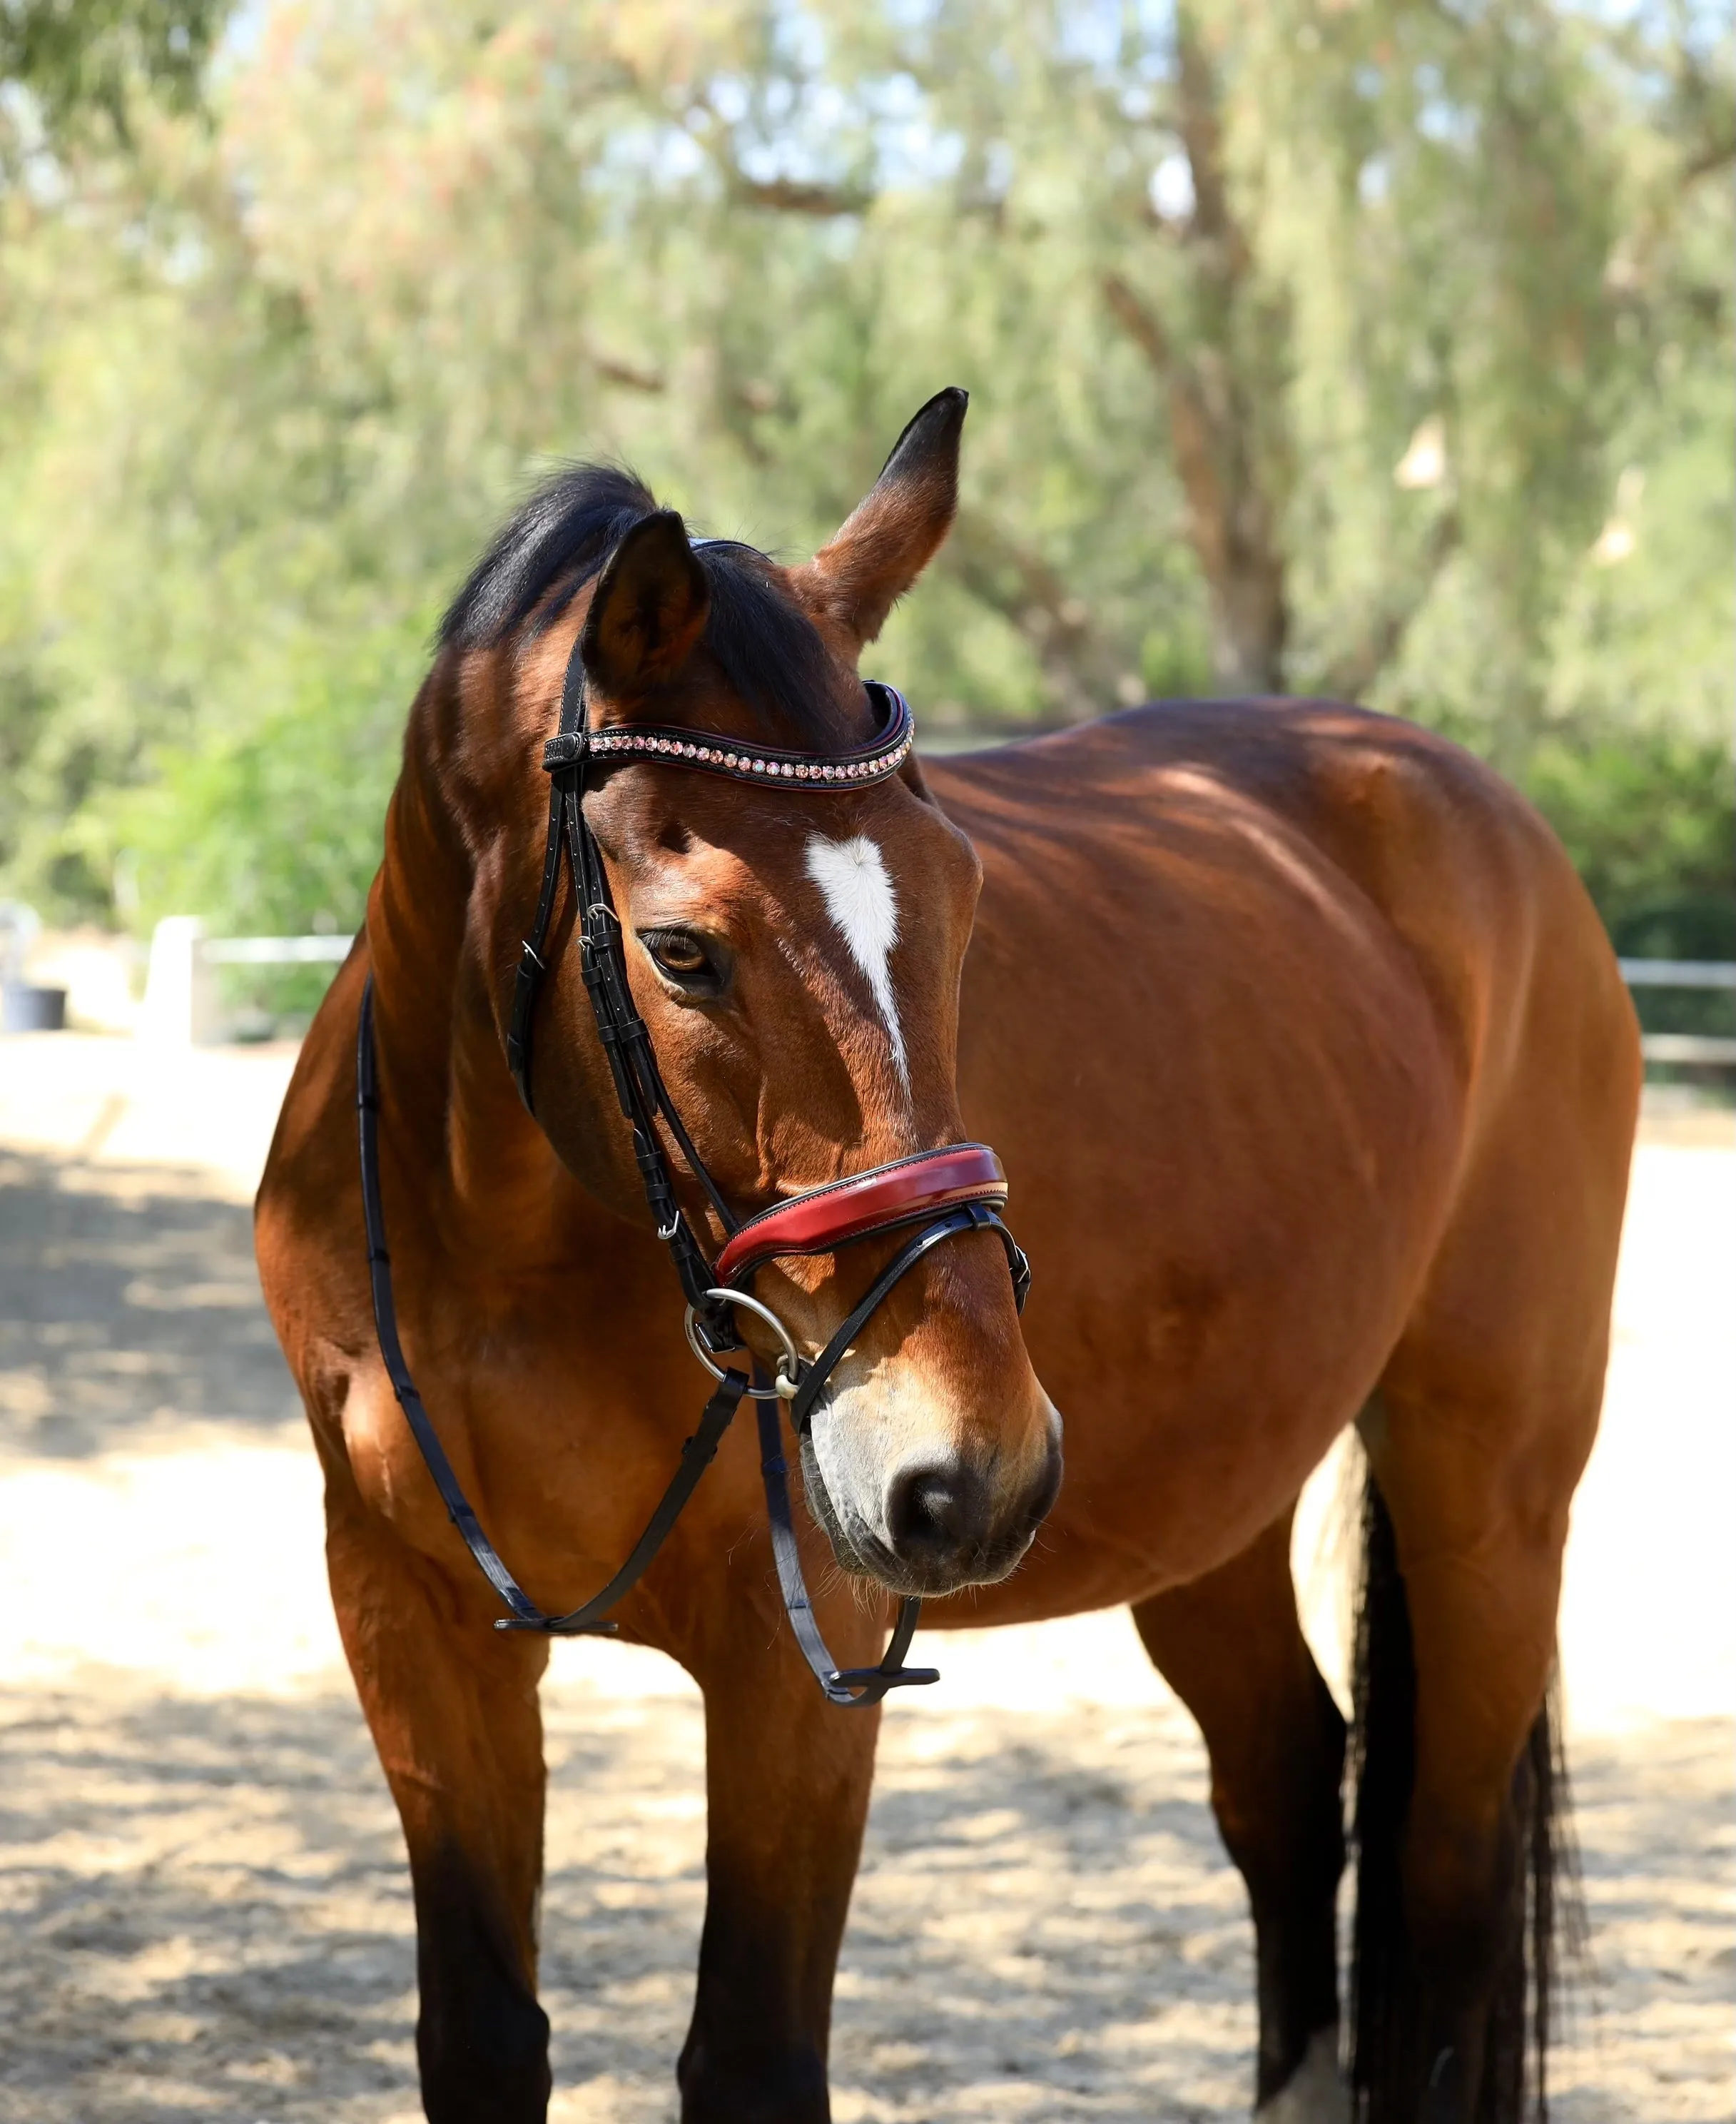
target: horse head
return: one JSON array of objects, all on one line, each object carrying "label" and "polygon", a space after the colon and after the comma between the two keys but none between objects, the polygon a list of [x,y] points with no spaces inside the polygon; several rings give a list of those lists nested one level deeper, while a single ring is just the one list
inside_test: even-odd
[{"label": "horse head", "polygon": [[[733,543],[692,543],[680,517],[643,499],[598,571],[518,646],[513,693],[520,817],[537,811],[537,755],[576,646],[589,732],[618,748],[587,773],[581,812],[618,915],[623,969],[670,1101],[724,1201],[742,1218],[871,1168],[963,1139],[955,1076],[959,987],[980,879],[973,848],[933,801],[913,754],[893,775],[862,785],[747,781],[686,772],[623,745],[635,730],[657,729],[816,754],[859,750],[874,736],[876,711],[856,670],[861,652],[941,544],[954,515],[963,392],[934,399],[908,427],[874,488],[813,562],[792,569]],[[904,1594],[940,1595],[1006,1576],[1023,1557],[1060,1481],[1059,1421],[1027,1358],[1001,1238],[970,1229],[928,1251],[862,1327],[809,1412],[801,1437],[805,1494],[843,1566]],[[604,1201],[642,1224],[640,1180],[570,937],[572,909],[554,934],[536,1031],[536,1116],[565,1163]],[[826,1344],[898,1248],[898,1236],[884,1234],[825,1254],[777,1257],[755,1270],[754,1292],[810,1353]],[[489,959],[503,971],[496,1016],[504,1027],[533,859],[499,869]],[[727,1232],[673,1146],[669,1155],[684,1213],[715,1255]],[[769,1364],[777,1348],[758,1320],[742,1320],[749,1346]]]}]

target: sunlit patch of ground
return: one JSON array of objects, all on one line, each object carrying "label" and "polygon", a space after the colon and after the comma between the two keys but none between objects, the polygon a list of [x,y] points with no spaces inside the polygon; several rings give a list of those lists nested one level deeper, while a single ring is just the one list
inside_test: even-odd
[{"label": "sunlit patch of ground", "polygon": [[[321,1571],[317,1473],[252,1283],[245,1200],[281,1086],[284,1058],[206,1056],[172,1083],[115,1042],[0,1050],[0,2114],[21,2124],[166,2124],[176,2118],[368,2124],[413,2117],[413,1934],[396,1822],[338,1661]],[[935,1642],[943,1689],[889,1708],[868,1844],[838,1986],[833,2075],[839,2122],[1227,2117],[1245,2112],[1253,2028],[1244,1897],[1215,1838],[1198,1739],[1116,1615]],[[1731,1906],[1736,1548],[1726,1534],[1736,1441],[1736,1152],[1672,1144],[1640,1154],[1604,1433],[1577,1508],[1563,1633],[1593,1974],[1556,2075],[1565,2124],[1709,2124],[1731,2116],[1736,1932]],[[543,1973],[555,2032],[557,2124],[669,2117],[703,1897],[699,1708],[683,1678],[649,1653],[563,1645],[547,1694],[553,1774]],[[1333,1518],[1330,1469],[1311,1495],[1297,1545],[1313,1632],[1330,1672],[1340,1665],[1335,1595],[1317,1562]]]},{"label": "sunlit patch of ground", "polygon": [[[395,1821],[357,1713],[345,1696],[181,1698],[110,1683],[91,1694],[12,1691],[3,1738],[0,2111],[18,2124],[159,2124],[209,2118],[363,2124],[412,2117],[413,1924]],[[903,1710],[888,1722],[866,1851],[838,1985],[833,2085],[839,2121],[1222,2118],[1243,2112],[1253,2030],[1244,1898],[1213,1833],[1198,1743],[1184,1715],[1161,1704],[1053,1712]],[[584,1680],[550,1692],[551,1793],[543,1969],[559,2087],[556,2119],[650,2124],[673,2113],[673,2065],[688,2010],[702,1896],[700,1713],[686,1695],[616,1697]],[[1563,2124],[1717,2124],[1730,2113],[1732,1772],[1726,1734],[1701,1720],[1577,1746],[1574,1762],[1595,1970],[1557,2071]]]}]

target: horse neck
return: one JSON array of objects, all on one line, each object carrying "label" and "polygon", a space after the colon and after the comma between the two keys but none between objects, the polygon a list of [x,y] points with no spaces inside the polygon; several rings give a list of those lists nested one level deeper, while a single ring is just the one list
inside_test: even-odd
[{"label": "horse neck", "polygon": [[401,774],[387,813],[384,858],[370,895],[367,926],[374,986],[374,1022],[384,1140],[392,1140],[427,1216],[436,1220],[444,1244],[477,1249],[495,1262],[518,1251],[543,1257],[557,1241],[612,1220],[569,1173],[521,1102],[510,1078],[492,1007],[486,923],[476,897],[481,889],[467,839],[448,810],[425,737],[429,721],[419,700]]}]

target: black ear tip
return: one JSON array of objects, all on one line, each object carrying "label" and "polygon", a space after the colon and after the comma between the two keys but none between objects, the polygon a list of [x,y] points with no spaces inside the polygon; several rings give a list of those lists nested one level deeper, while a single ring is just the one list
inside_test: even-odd
[{"label": "black ear tip", "polygon": [[922,406],[904,427],[882,468],[882,477],[909,447],[927,449],[957,441],[969,403],[969,392],[962,387],[952,386],[943,388]]},{"label": "black ear tip", "polygon": [[969,405],[969,393],[964,387],[949,386],[936,393],[920,409],[906,430],[906,435],[917,429],[932,427],[943,433],[955,432],[963,421]]},{"label": "black ear tip", "polygon": [[701,573],[697,556],[693,555],[684,520],[678,510],[660,508],[641,517],[620,538],[605,570],[605,576],[612,573],[619,565],[636,568],[667,565],[678,555],[686,557],[694,575]]}]

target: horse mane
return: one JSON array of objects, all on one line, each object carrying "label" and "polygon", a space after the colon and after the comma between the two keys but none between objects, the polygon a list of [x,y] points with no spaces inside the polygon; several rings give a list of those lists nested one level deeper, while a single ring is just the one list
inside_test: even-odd
[{"label": "horse mane", "polygon": [[[659,506],[645,485],[626,468],[583,462],[566,466],[536,489],[500,529],[448,607],[438,632],[439,646],[474,651],[497,646],[516,632],[533,640],[553,626],[628,530]],[[836,671],[813,622],[782,592],[769,556],[733,540],[695,547],[711,589],[711,609],[702,641],[732,688],[767,724],[810,749],[838,749],[860,735],[838,707]]]}]

